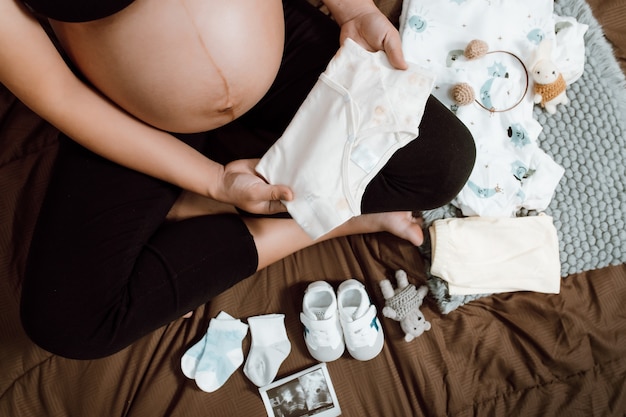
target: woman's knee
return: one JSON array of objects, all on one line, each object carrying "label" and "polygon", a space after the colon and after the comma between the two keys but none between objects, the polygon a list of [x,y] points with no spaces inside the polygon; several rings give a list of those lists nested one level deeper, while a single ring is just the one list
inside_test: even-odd
[{"label": "woman's knee", "polygon": [[455,198],[465,185],[474,167],[476,156],[476,151],[473,139],[471,135],[460,134],[451,142],[446,150],[439,157],[435,157],[433,168],[434,174],[431,178],[430,195],[429,204],[423,209],[431,209],[439,207],[449,203]]},{"label": "woman's knee", "polygon": [[[22,326],[26,334],[36,345],[53,354],[72,359],[94,359],[107,356],[119,350],[113,343],[116,333],[111,324],[115,322],[116,309],[105,304],[105,296],[95,298],[89,295],[85,288],[78,285],[69,284],[69,282],[80,282],[73,277],[48,271],[43,268],[31,268],[27,269],[23,282],[20,305],[20,315]],[[88,275],[82,275],[82,281],[87,283]]]},{"label": "woman's knee", "polygon": [[33,343],[52,354],[71,359],[94,359],[106,356],[114,352],[107,352],[103,347],[94,343],[88,336],[85,328],[79,327],[65,316],[57,311],[43,308],[28,298],[23,298],[21,308],[21,320],[24,331]]},{"label": "woman's knee", "polygon": [[363,213],[394,210],[425,210],[439,207],[448,203],[458,194],[466,183],[474,167],[476,156],[475,143],[470,131],[450,110],[431,96],[427,105],[417,138],[394,154],[386,166],[368,185],[363,198],[362,209]]},{"label": "woman's knee", "polygon": [[476,150],[474,138],[467,126],[453,113],[440,102],[431,96],[427,105],[427,110],[420,128],[420,137],[416,140],[421,141],[422,164],[425,174],[430,181],[431,201],[431,209],[449,203],[461,190],[466,183],[474,167],[476,156]]}]

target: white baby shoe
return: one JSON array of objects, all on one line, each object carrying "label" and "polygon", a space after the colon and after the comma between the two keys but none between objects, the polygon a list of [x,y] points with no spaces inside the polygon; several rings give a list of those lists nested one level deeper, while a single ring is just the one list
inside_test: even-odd
[{"label": "white baby shoe", "polygon": [[358,360],[365,361],[372,359],[378,355],[382,350],[384,342],[383,330],[380,322],[377,317],[377,312],[376,307],[372,304],[363,284],[357,280],[350,279],[341,283],[338,289],[337,293],[339,316],[346,345],[351,356]]},{"label": "white baby shoe", "polygon": [[337,299],[334,291],[331,285],[324,281],[317,281],[309,284],[304,294],[302,311],[300,315],[300,319],[304,326],[304,336],[307,348],[310,354],[317,360],[321,362],[328,362],[336,360],[343,354],[345,347],[342,330],[339,318]]}]

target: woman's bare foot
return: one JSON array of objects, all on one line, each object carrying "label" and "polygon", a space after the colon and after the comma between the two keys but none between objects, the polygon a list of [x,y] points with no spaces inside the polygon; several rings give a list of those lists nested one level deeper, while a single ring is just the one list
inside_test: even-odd
[{"label": "woman's bare foot", "polygon": [[[406,240],[412,243],[416,246],[420,246],[424,242],[423,230],[422,232],[423,219],[414,217],[412,212],[387,212],[361,215],[350,220],[345,226],[355,227],[358,233],[378,232],[384,231]],[[358,231],[361,227],[364,230]]]}]

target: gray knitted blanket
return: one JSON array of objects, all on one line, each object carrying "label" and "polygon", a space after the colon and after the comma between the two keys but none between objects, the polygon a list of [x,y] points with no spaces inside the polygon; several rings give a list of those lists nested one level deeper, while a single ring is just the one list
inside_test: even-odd
[{"label": "gray knitted blanket", "polygon": [[[534,115],[543,128],[538,145],[566,170],[546,213],[553,216],[560,242],[560,255],[562,266],[562,276],[626,262],[626,193],[625,189],[626,135],[626,81],[600,26],[593,16],[590,8],[584,0],[561,0],[555,2],[554,11],[561,16],[570,16],[590,26],[585,36],[586,56],[585,70],[581,78],[567,88],[570,105],[559,107],[556,114],[549,115],[537,105],[534,109]],[[433,276],[429,281],[431,294],[435,297],[442,312],[447,313],[466,303],[485,295],[461,296],[449,296],[445,282]],[[450,205],[423,213],[427,224],[439,218],[457,217],[460,213],[453,206]],[[535,213],[522,212],[518,215],[531,215]],[[424,247],[431,247],[428,242]]]}]

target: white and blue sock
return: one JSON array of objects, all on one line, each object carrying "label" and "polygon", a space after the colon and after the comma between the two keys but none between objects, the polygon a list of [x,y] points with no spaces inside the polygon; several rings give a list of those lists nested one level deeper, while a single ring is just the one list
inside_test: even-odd
[{"label": "white and blue sock", "polygon": [[220,388],[243,362],[244,358],[241,344],[247,333],[248,326],[222,311],[218,316],[210,321],[208,330],[204,337],[187,351],[181,359],[181,369],[188,378],[195,379],[199,388],[207,392],[212,392]]}]

